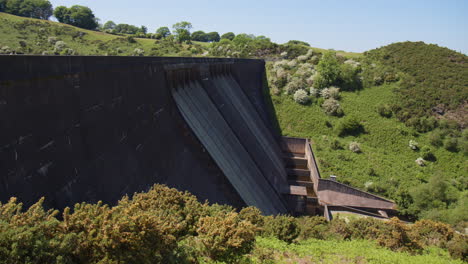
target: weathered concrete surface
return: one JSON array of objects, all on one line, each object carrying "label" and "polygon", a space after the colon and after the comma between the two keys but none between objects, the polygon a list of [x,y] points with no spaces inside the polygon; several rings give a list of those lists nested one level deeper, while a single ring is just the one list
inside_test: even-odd
[{"label": "weathered concrete surface", "polygon": [[170,58],[128,57],[64,57],[32,56],[0,56],[0,201],[4,202],[14,195],[28,205],[45,195],[48,206],[62,208],[82,201],[115,203],[122,195],[145,190],[155,183],[163,183],[181,190],[188,190],[201,199],[240,207],[246,204],[194,134],[181,115],[171,95],[167,71],[172,68],[203,68],[218,64],[230,63],[230,72],[248,98],[266,127],[273,128],[263,95],[264,61],[254,60]]}]

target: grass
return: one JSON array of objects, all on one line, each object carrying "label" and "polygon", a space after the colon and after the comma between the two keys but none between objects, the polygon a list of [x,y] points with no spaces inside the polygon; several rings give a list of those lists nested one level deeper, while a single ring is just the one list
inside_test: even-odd
[{"label": "grass", "polygon": [[[363,55],[363,53],[352,52],[348,52],[340,50],[336,51],[335,51],[337,55],[345,57],[351,59],[361,58]],[[329,49],[325,49],[313,47],[312,48],[315,52],[324,53],[327,51],[331,50]]]},{"label": "grass", "polygon": [[256,241],[256,248],[251,259],[251,263],[306,263],[339,264],[343,263],[376,264],[405,264],[409,263],[414,264],[452,264],[464,263],[460,260],[453,260],[446,251],[436,248],[431,248],[427,250],[421,255],[413,255],[403,252],[396,252],[377,246],[374,242],[362,240],[344,241],[328,241],[312,239],[296,244],[288,244],[274,238],[266,238],[258,237]]},{"label": "grass", "polygon": [[[395,118],[384,118],[377,113],[376,109],[379,104],[389,103],[394,95],[392,91],[397,85],[393,84],[373,87],[356,92],[341,92],[342,98],[340,102],[346,116],[354,116],[364,124],[365,133],[354,136],[338,137],[335,128],[342,118],[327,116],[316,102],[305,106],[295,103],[290,96],[282,95],[278,96],[272,95],[272,99],[279,124],[283,135],[288,136],[309,138],[313,140],[314,146],[322,176],[337,175],[339,181],[351,184],[356,187],[365,189],[366,185],[391,198],[400,186],[406,189],[426,181],[433,175],[439,175],[451,179],[455,185],[461,185],[465,178],[468,167],[468,162],[463,154],[450,152],[442,148],[431,147],[438,161],[428,163],[424,168],[419,166],[414,162],[421,154],[417,151],[411,150],[408,146],[409,140],[416,140],[420,146],[430,146],[427,134],[421,134],[400,122]],[[353,140],[361,144],[362,153],[358,154],[351,152],[348,147]],[[334,139],[340,141],[343,148],[336,150],[330,149],[330,142]]]}]

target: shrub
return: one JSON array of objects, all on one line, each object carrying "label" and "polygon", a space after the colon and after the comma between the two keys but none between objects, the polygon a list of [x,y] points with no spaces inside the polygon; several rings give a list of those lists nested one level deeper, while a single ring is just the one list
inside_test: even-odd
[{"label": "shrub", "polygon": [[458,150],[458,142],[457,138],[451,137],[447,137],[443,142],[444,148],[449,151],[453,152],[457,152]]},{"label": "shrub", "polygon": [[340,97],[339,93],[340,89],[332,86],[333,87],[328,88],[324,88],[321,92],[321,96],[326,99],[332,98],[333,99],[338,100]]},{"label": "shrub", "polygon": [[341,142],[337,139],[333,139],[330,143],[330,147],[332,150],[336,150],[341,149],[343,148]]},{"label": "shrub", "polygon": [[294,94],[297,90],[302,89],[304,88],[304,84],[302,80],[299,78],[295,77],[290,81],[289,81],[285,87],[285,93],[288,94]]},{"label": "shrub", "polygon": [[127,35],[126,40],[128,43],[133,43],[131,44],[136,43],[136,39],[135,41],[134,37],[130,36],[128,36]]},{"label": "shrub", "polygon": [[328,228],[328,223],[324,217],[320,216],[305,216],[303,217],[297,218],[299,229],[300,227],[300,233],[297,239],[304,240],[312,238],[319,239],[325,239]]},{"label": "shrub", "polygon": [[428,137],[430,144],[437,147],[443,146],[443,136],[440,130],[435,130],[430,133]]},{"label": "shrub", "polygon": [[357,118],[353,117],[349,117],[342,120],[338,124],[336,127],[337,133],[340,136],[353,135],[357,135],[363,132],[364,132],[364,128]]},{"label": "shrub", "polygon": [[136,48],[135,50],[134,48],[133,55],[136,56],[144,56],[145,51],[144,50],[140,48]]},{"label": "shrub", "polygon": [[344,115],[340,105],[338,101],[334,99],[326,99],[321,106],[322,106],[322,108],[327,115],[338,116]]},{"label": "shrub", "polygon": [[327,236],[328,239],[337,239],[341,240],[350,239],[352,236],[352,232],[348,225],[344,220],[338,218],[334,218],[329,224],[329,228]]},{"label": "shrub", "polygon": [[0,48],[0,54],[12,54],[15,52],[8,46],[4,46]]},{"label": "shrub", "polygon": [[421,157],[418,158],[414,161],[420,166],[424,166],[426,165],[426,161]]},{"label": "shrub", "polygon": [[447,242],[451,240],[455,233],[452,227],[447,224],[442,223],[424,219],[416,222],[415,224],[411,226],[409,233],[410,238],[418,243],[423,246],[435,246],[443,248],[446,248]]},{"label": "shrub", "polygon": [[239,217],[243,220],[249,221],[250,222],[255,226],[256,226],[259,231],[263,228],[264,222],[264,217],[259,209],[255,207],[249,206],[251,207],[246,207],[242,209],[239,213]]},{"label": "shrub", "polygon": [[294,239],[298,238],[300,231],[298,225],[295,218],[290,216],[282,215],[278,215],[276,216],[271,216],[265,217],[265,221],[263,233],[263,236],[272,236],[284,241],[288,243],[292,243]]},{"label": "shrub", "polygon": [[461,259],[466,262],[467,260],[468,262],[468,237],[464,235],[460,235],[456,234],[454,238],[450,241],[447,244],[447,248],[449,252],[452,257]]},{"label": "shrub", "polygon": [[320,92],[319,90],[312,87],[310,89],[310,95],[314,97],[318,97],[320,93]]},{"label": "shrub", "polygon": [[60,223],[55,217],[58,211],[44,211],[43,206],[44,197],[26,211],[22,213],[22,204],[17,202],[16,198],[12,198],[5,204],[0,204],[0,263],[30,263],[34,264],[49,263],[57,263],[60,259],[63,261],[71,261],[70,256],[76,244],[74,236],[64,236],[60,234]]},{"label": "shrub", "polygon": [[351,142],[349,145],[349,150],[350,150],[355,153],[360,153],[361,151],[360,144],[356,142]]},{"label": "shrub", "polygon": [[49,43],[53,45],[55,45],[55,43],[59,40],[55,37],[52,36],[47,38],[49,39],[47,40],[48,42]]},{"label": "shrub", "polygon": [[377,112],[378,112],[380,116],[384,117],[389,118],[392,116],[392,111],[389,105],[383,104],[382,104],[377,107]]},{"label": "shrub", "polygon": [[385,224],[381,227],[379,235],[377,241],[380,245],[388,248],[395,251],[406,251],[413,252],[418,251],[422,248],[418,243],[412,240],[411,239],[408,234],[408,228],[405,224],[400,222],[397,218],[393,218]]},{"label": "shrub", "polygon": [[66,47],[66,43],[63,41],[57,41],[54,46],[54,51],[56,52],[60,52]]},{"label": "shrub", "polygon": [[293,96],[295,101],[300,104],[306,104],[310,101],[310,97],[308,96],[306,91],[302,89],[298,89],[294,94],[294,96]]},{"label": "shrub", "polygon": [[423,159],[429,161],[435,161],[436,159],[436,158],[432,151],[429,147],[425,146],[421,148],[421,154]]},{"label": "shrub", "polygon": [[419,149],[419,145],[418,142],[417,142],[414,140],[410,140],[408,146],[413,150],[417,150]]},{"label": "shrub", "polygon": [[352,238],[355,239],[364,239],[375,240],[379,238],[380,232],[384,229],[385,223],[380,220],[378,220],[373,218],[369,218],[365,217],[367,218],[362,218],[351,221],[349,224],[350,229],[352,233]]},{"label": "shrub", "polygon": [[255,227],[251,222],[241,219],[237,213],[233,212],[230,212],[226,214],[219,214],[215,216],[210,216],[202,217],[199,221],[197,231],[199,238],[211,258],[215,260],[232,260],[232,259],[251,252],[253,248],[255,240]]}]

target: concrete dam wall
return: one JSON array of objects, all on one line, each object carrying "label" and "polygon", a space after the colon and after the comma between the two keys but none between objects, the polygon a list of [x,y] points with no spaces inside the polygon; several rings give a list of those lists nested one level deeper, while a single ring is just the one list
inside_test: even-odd
[{"label": "concrete dam wall", "polygon": [[4,202],[14,195],[28,206],[45,195],[47,206],[61,209],[81,201],[114,203],[124,195],[146,190],[155,183],[161,183],[182,190],[188,190],[203,200],[236,206],[255,205],[267,214],[286,213],[288,205],[284,193],[288,192],[287,177],[278,143],[279,137],[275,132],[264,90],[264,62],[259,60],[189,58],[99,57],[0,56],[0,201]]}]

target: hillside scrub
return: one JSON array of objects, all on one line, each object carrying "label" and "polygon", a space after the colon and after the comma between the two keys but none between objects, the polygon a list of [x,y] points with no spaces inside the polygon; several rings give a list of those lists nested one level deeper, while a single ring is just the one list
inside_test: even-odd
[{"label": "hillside scrub", "polygon": [[187,192],[183,192],[161,185],[154,185],[149,191],[123,197],[114,207],[99,202],[95,204],[85,203],[76,204],[73,208],[66,208],[59,219],[59,212],[55,210],[45,210],[43,207],[44,197],[27,210],[13,197],[5,204],[0,204],[0,263],[8,263],[163,263],[185,263],[189,261],[196,263],[220,261],[231,263],[257,257],[258,246],[254,239],[270,238],[278,239],[287,243],[293,248],[311,239],[320,239],[324,241],[357,240],[366,239],[394,251],[410,252],[424,255],[423,248],[438,247],[441,252],[449,252],[456,258],[467,258],[466,237],[455,233],[449,225],[431,221],[417,222],[413,225],[407,225],[396,219],[384,222],[370,218],[353,219],[345,221],[339,218],[329,222],[319,216],[295,218],[287,215],[269,216],[262,216],[258,209],[251,207],[242,209],[239,213],[230,206],[202,203],[198,202],[196,197]]},{"label": "hillside scrub", "polygon": [[[454,120],[462,127],[466,127],[468,120],[462,109],[467,105],[468,91],[468,68],[465,66],[468,60],[466,55],[436,45],[419,42],[400,42],[366,52],[366,59],[370,61],[365,74],[368,83],[374,78],[383,79],[386,83],[401,80],[399,88],[395,90],[399,109],[397,113],[398,119],[421,130],[431,130],[431,127],[425,129],[422,120],[432,116],[441,119]],[[371,68],[372,63],[377,66]]]}]

